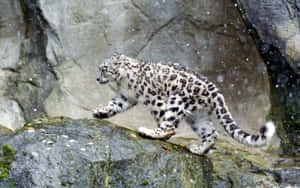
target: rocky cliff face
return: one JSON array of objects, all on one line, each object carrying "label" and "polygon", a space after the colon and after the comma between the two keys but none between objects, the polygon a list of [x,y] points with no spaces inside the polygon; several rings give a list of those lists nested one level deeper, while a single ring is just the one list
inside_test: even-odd
[{"label": "rocky cliff face", "polygon": [[[238,12],[230,0],[224,0],[216,2],[204,1],[167,1],[163,0],[155,1],[131,0],[121,1],[83,1],[79,0],[51,1],[13,0],[0,4],[2,10],[10,10],[9,13],[1,12],[1,17],[7,18],[1,30],[2,49],[6,49],[7,53],[2,53],[1,60],[1,85],[2,89],[1,98],[2,103],[0,113],[9,118],[0,120],[1,124],[14,129],[21,127],[24,121],[43,116],[58,116],[62,115],[76,118],[91,117],[90,111],[100,103],[105,104],[113,94],[108,88],[98,86],[95,81],[97,66],[104,58],[109,56],[116,51],[131,56],[150,61],[167,61],[178,62],[199,72],[206,75],[218,85],[224,94],[237,122],[245,129],[256,130],[264,123],[270,108],[269,86],[267,70],[254,45]],[[144,110],[134,109],[126,114],[115,117],[111,120],[133,129],[142,124],[150,126],[154,125],[152,118]],[[187,135],[191,134],[187,128]]]},{"label": "rocky cliff face", "polygon": [[245,22],[251,34],[262,57],[266,63],[271,83],[272,111],[271,115],[277,122],[279,134],[283,141],[283,148],[287,154],[288,153],[299,154],[300,150],[300,53],[299,42],[300,44],[299,9],[300,5],[298,1],[282,1],[266,0],[262,1],[258,0],[254,1],[239,0],[238,3]]},{"label": "rocky cliff face", "polygon": [[0,46],[1,50],[0,55],[0,108],[1,121],[0,124],[7,126],[11,128],[19,128],[23,126],[24,122],[24,117],[23,112],[20,106],[17,101],[13,99],[6,95],[5,91],[10,87],[9,81],[11,77],[17,74],[15,70],[18,65],[19,60],[20,56],[21,46],[24,36],[23,12],[22,11],[19,2],[15,1],[3,1],[0,3],[1,11],[0,16],[1,20],[0,35]]},{"label": "rocky cliff face", "polygon": [[[28,150],[20,150],[22,143],[13,139],[23,139],[20,135],[27,134],[31,130],[22,130],[11,139],[12,134],[5,127],[16,129],[23,127],[25,122],[40,117],[65,116],[76,118],[91,118],[91,110],[99,104],[105,104],[114,93],[105,87],[96,84],[97,66],[105,58],[117,52],[148,61],[167,61],[178,62],[203,74],[216,83],[224,94],[230,109],[240,126],[249,131],[256,131],[268,118],[275,120],[282,143],[284,153],[299,155],[299,85],[298,12],[298,3],[280,1],[254,1],[248,2],[241,0],[235,3],[230,0],[207,1],[181,0],[159,0],[155,1],[139,0],[108,1],[80,0],[5,0],[0,2],[0,120],[1,147],[8,143],[16,152],[23,151],[30,154],[24,156],[20,153],[16,153],[16,159],[5,163],[2,169],[15,169],[11,173],[11,178],[22,185],[27,177],[31,178],[27,185],[38,185],[38,177],[24,166],[20,165],[22,160],[27,159],[33,164],[45,171],[45,166],[41,167],[36,164],[36,153],[39,158],[48,144],[42,142],[38,150],[31,150],[32,145],[26,145]],[[88,175],[83,175],[82,181],[94,186],[116,182],[121,185],[122,180],[111,180],[111,172],[118,174],[119,164],[127,167],[133,171],[121,171],[125,174],[139,174],[144,169],[132,170],[137,166],[130,166],[126,162],[145,161],[154,161],[153,166],[165,165],[165,169],[178,169],[178,175],[170,176],[168,180],[160,185],[176,183],[193,186],[199,178],[204,186],[240,185],[248,177],[252,177],[245,185],[267,181],[272,185],[296,184],[298,175],[297,159],[275,161],[274,157],[269,155],[260,163],[250,162],[243,157],[243,148],[235,153],[236,149],[221,149],[228,144],[225,140],[220,147],[220,157],[216,154],[210,156],[212,160],[186,155],[180,148],[178,153],[166,153],[174,146],[161,147],[149,156],[138,151],[136,155],[124,159],[111,169],[111,161],[99,157],[94,164],[93,155],[86,158],[81,148],[73,148],[70,153],[79,152],[74,163],[84,158],[90,166],[82,165],[90,171]],[[141,125],[151,127],[155,125],[147,110],[138,107],[109,120],[132,130]],[[72,164],[63,164],[79,170],[74,176],[68,176],[66,170],[53,168],[55,173],[60,171],[55,180],[48,179],[44,181],[54,186],[67,185],[82,174],[81,168]],[[46,134],[36,125],[37,133],[54,140],[65,139],[62,133],[65,129],[61,120],[59,130],[51,130],[56,137]],[[163,159],[169,160],[174,157],[185,168],[198,172],[196,178],[191,174],[180,176],[188,172],[179,170],[174,163],[159,163]],[[158,175],[152,171],[144,177],[131,180],[132,185],[150,184],[159,181],[149,181]],[[189,138],[194,136],[190,129],[182,124],[177,137]],[[59,154],[60,148],[52,154],[60,157],[69,157]],[[7,186],[11,180],[7,178],[0,186]],[[248,175],[235,174],[237,168]],[[186,157],[191,157],[194,166],[187,162]],[[106,155],[108,151],[98,146],[100,150]],[[144,141],[150,145],[159,143]],[[5,146],[3,153],[11,149]],[[291,167],[287,171],[293,173],[285,173],[286,167]],[[106,179],[97,180],[105,174]],[[81,122],[67,120],[76,124]],[[281,152],[273,150],[274,155]],[[265,166],[266,161],[273,161]],[[153,159],[152,154],[159,157]],[[39,159],[46,161],[48,157]],[[294,177],[292,181],[287,176]],[[32,139],[29,134],[28,140]]]}]

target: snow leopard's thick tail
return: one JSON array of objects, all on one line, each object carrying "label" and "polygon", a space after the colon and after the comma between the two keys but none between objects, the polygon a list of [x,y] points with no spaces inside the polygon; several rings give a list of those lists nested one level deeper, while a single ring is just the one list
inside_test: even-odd
[{"label": "snow leopard's thick tail", "polygon": [[217,118],[228,134],[229,134],[235,139],[241,143],[252,146],[260,146],[267,145],[275,133],[275,128],[274,123],[270,121],[261,127],[258,134],[251,134],[244,131],[239,127],[238,127],[231,114],[225,102],[223,95],[219,93],[218,93],[213,97],[214,101],[216,104],[216,106],[213,113],[215,114]]}]

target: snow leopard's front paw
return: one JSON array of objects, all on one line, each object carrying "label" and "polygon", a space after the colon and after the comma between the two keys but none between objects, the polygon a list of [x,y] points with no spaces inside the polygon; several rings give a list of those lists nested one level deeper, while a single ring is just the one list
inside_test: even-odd
[{"label": "snow leopard's front paw", "polygon": [[93,110],[93,116],[96,118],[102,119],[104,118],[108,118],[114,115],[115,114],[113,110],[113,108],[109,107],[104,107],[101,106],[97,107],[97,108]]},{"label": "snow leopard's front paw", "polygon": [[160,128],[150,129],[143,127],[139,127],[138,132],[139,132],[141,136],[147,137],[155,139],[168,139],[175,134],[175,131],[173,130],[168,131],[164,131],[164,130]]}]

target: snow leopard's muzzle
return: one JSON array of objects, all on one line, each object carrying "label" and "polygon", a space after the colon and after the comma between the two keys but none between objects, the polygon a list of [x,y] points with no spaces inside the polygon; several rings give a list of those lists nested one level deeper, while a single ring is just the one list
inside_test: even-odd
[{"label": "snow leopard's muzzle", "polygon": [[105,72],[104,72],[100,70],[99,73],[100,71],[99,75],[96,80],[101,84],[105,84],[109,82],[109,79],[105,77]]},{"label": "snow leopard's muzzle", "polygon": [[108,66],[104,63],[100,65],[99,66],[99,74],[96,80],[101,84],[105,84],[109,82],[109,79],[112,73],[109,70]]},{"label": "snow leopard's muzzle", "polygon": [[118,70],[113,64],[104,62],[104,63],[99,66],[99,75],[96,80],[101,84],[105,84],[111,81],[118,81],[120,78],[120,72],[119,74]]}]

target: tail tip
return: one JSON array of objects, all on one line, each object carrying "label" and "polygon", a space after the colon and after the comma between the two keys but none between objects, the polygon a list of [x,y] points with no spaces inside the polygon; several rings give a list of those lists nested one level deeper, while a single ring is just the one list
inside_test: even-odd
[{"label": "tail tip", "polygon": [[262,134],[268,139],[272,138],[275,133],[276,129],[274,123],[272,121],[268,121],[265,125],[262,130],[263,130]]}]

